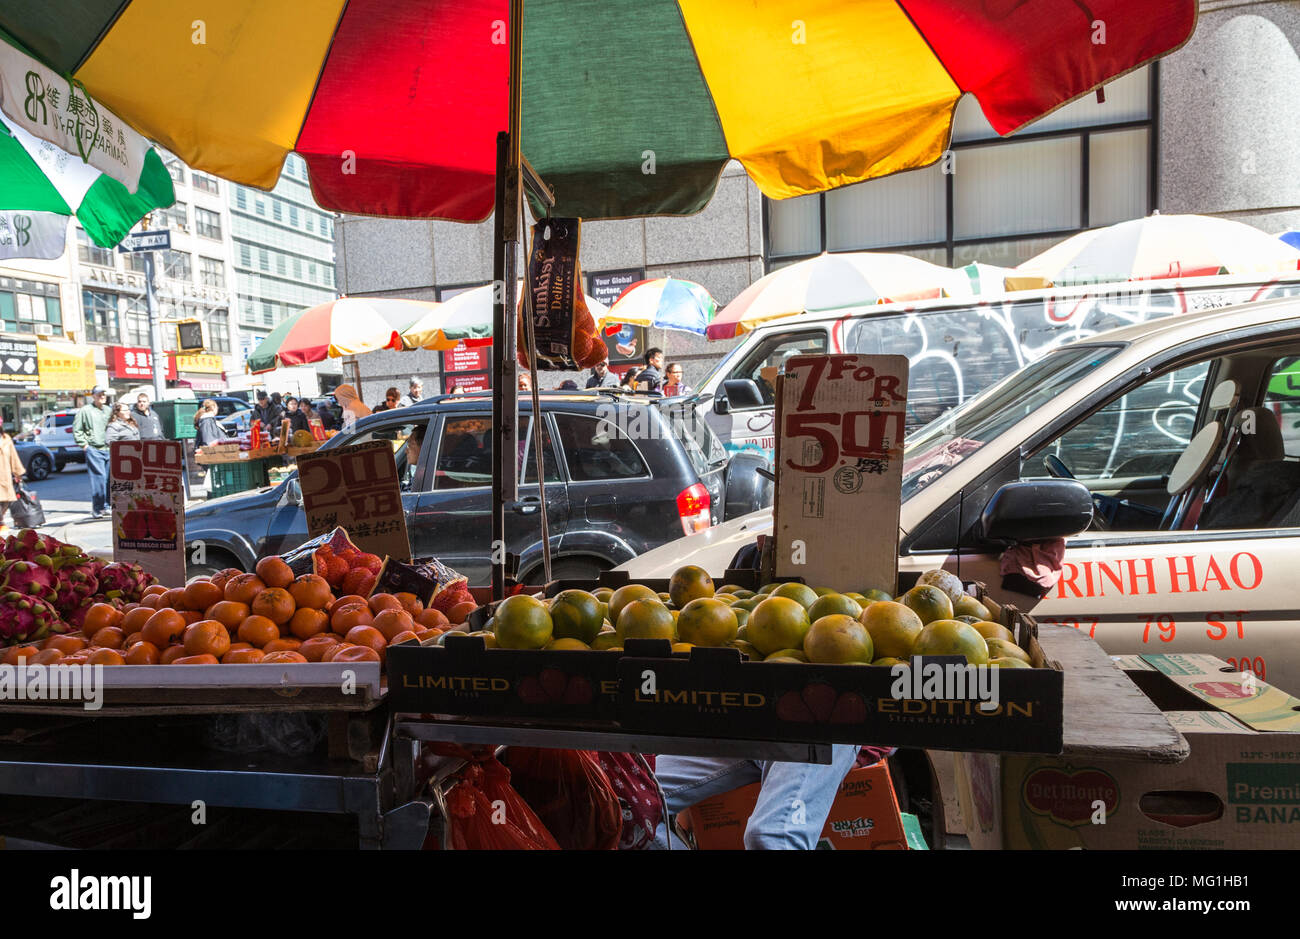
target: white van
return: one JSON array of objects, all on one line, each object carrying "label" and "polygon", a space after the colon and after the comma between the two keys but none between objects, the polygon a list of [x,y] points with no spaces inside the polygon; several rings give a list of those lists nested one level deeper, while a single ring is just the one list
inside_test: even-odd
[{"label": "white van", "polygon": [[[699,387],[700,406],[711,429],[730,452],[757,451],[771,461],[775,444],[773,398],[776,375],[784,360],[794,354],[811,352],[892,353],[908,355],[910,362],[908,431],[915,430],[986,389],[1005,376],[1063,344],[1113,329],[1161,317],[1268,299],[1300,295],[1300,272],[1277,276],[1224,276],[1123,283],[988,295],[981,297],[875,305],[828,313],[802,314],[758,327],[708,374]],[[747,381],[755,384],[726,387],[728,381]]]}]

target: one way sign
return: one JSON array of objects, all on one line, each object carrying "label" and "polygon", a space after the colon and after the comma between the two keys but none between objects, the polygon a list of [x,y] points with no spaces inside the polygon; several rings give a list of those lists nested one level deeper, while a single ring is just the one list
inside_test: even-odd
[{"label": "one way sign", "polygon": [[161,250],[170,249],[170,230],[165,230],[133,233],[126,236],[118,246],[118,250],[123,253]]}]

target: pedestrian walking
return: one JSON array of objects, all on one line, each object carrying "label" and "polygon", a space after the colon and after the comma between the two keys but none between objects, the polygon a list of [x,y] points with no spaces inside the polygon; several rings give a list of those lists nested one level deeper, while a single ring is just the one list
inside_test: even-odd
[{"label": "pedestrian walking", "polygon": [[107,390],[104,386],[94,386],[90,402],[79,409],[74,419],[73,434],[75,443],[81,446],[85,454],[87,470],[90,477],[92,504],[92,518],[98,519],[104,517],[108,502],[108,486],[109,454],[106,437],[106,432],[111,412],[105,402]]},{"label": "pedestrian walking", "polygon": [[105,439],[108,444],[118,441],[137,441],[142,439],[140,429],[131,414],[131,409],[123,402],[119,402],[113,406],[110,418],[105,430]]},{"label": "pedestrian walking", "polygon": [[17,500],[17,491],[21,485],[25,470],[16,450],[13,440],[4,427],[2,418],[0,418],[0,531],[5,528],[5,516],[9,511],[11,504]]},{"label": "pedestrian walking", "polygon": [[385,401],[374,408],[375,412],[390,410],[401,407],[402,396],[396,387],[390,387],[385,394]]},{"label": "pedestrian walking", "polygon": [[139,440],[165,440],[160,418],[157,413],[152,411],[149,397],[143,392],[137,396],[136,403],[132,409],[131,416],[139,430]]},{"label": "pedestrian walking", "polygon": [[667,396],[687,395],[693,393],[693,389],[684,382],[683,368],[680,363],[675,362],[668,365],[665,374],[665,380],[662,392]]},{"label": "pedestrian walking", "polygon": [[609,370],[609,361],[603,361],[592,367],[592,373],[585,385],[587,389],[608,387],[613,388],[619,387],[619,378]]},{"label": "pedestrian walking", "polygon": [[641,370],[633,366],[628,369],[624,374],[621,387],[628,391],[637,391],[637,381]]},{"label": "pedestrian walking", "polygon": [[664,357],[663,350],[654,346],[645,353],[646,368],[642,369],[637,378],[637,384],[646,386],[643,390],[654,392],[660,391],[664,380],[662,372]]},{"label": "pedestrian walking", "polygon": [[399,405],[403,407],[408,407],[422,400],[423,382],[418,376],[412,376],[409,383],[409,390],[407,395],[403,396],[400,400]]}]

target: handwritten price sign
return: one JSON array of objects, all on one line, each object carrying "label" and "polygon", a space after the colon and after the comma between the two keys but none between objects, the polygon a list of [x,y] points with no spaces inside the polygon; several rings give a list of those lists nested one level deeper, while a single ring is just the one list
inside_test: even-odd
[{"label": "handwritten price sign", "polygon": [[410,552],[399,478],[391,443],[381,440],[296,457],[309,534],[314,537],[342,526],[354,543],[363,551],[409,561]]},{"label": "handwritten price sign", "polygon": [[801,576],[810,584],[842,590],[895,589],[897,570],[897,546],[903,439],[905,434],[908,360],[904,355],[796,355],[785,362],[778,399],[776,534],[776,575]]},{"label": "handwritten price sign", "polygon": [[174,441],[117,441],[110,445],[110,502],[113,514],[114,560],[139,563],[165,583],[181,584],[185,582],[183,470],[182,444]]}]

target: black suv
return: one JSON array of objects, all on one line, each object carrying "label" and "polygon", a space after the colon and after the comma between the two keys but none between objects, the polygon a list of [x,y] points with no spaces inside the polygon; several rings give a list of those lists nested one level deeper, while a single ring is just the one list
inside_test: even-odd
[{"label": "black suv", "polygon": [[[719,441],[697,416],[692,400],[625,396],[607,389],[603,392],[543,393],[545,485],[554,577],[592,577],[659,545],[771,503],[771,485],[749,462],[729,461]],[[490,581],[492,444],[491,395],[438,396],[410,407],[370,415],[323,444],[323,449],[381,439],[394,441],[413,555],[438,557],[479,585]],[[186,512],[186,541],[204,543],[204,563],[190,566],[191,575],[230,566],[251,570],[258,557],[285,552],[309,538],[295,474],[276,487],[214,500]],[[541,580],[540,499],[532,437],[531,400],[521,400],[521,466],[519,497],[507,518],[508,551],[520,556],[519,574],[525,579]],[[423,427],[423,445],[408,440],[415,428]]]}]

